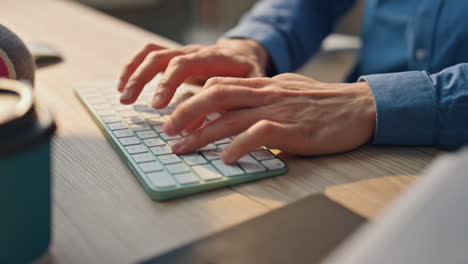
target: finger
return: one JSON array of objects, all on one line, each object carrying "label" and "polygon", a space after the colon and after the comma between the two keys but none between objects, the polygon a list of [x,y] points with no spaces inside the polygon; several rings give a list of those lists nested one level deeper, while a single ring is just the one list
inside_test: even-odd
[{"label": "finger", "polygon": [[225,163],[233,163],[250,152],[264,145],[271,145],[279,147],[283,144],[283,142],[288,135],[288,130],[286,126],[269,120],[261,120],[253,125],[245,131],[235,137],[228,147],[224,149],[220,156]]},{"label": "finger", "polygon": [[203,147],[210,143],[239,133],[248,128],[261,118],[261,114],[258,109],[244,109],[226,113],[225,115],[207,124],[184,138],[173,146],[173,151],[178,154],[189,153]]},{"label": "finger", "polygon": [[121,103],[126,104],[130,104],[134,102],[138,97],[140,93],[146,84],[153,79],[156,74],[164,70],[168,64],[171,59],[182,54],[182,51],[178,49],[170,49],[172,50],[165,49],[167,50],[154,51],[147,55],[143,62],[139,65],[137,70],[133,73],[123,91],[121,98]]},{"label": "finger", "polygon": [[248,67],[244,64],[237,62],[225,57],[217,56],[213,56],[213,52],[206,51],[175,57],[169,64],[157,87],[153,101],[152,106],[156,108],[161,108],[166,106],[170,101],[178,87],[190,76],[194,76],[206,78],[217,76],[226,76],[245,77],[248,73]]},{"label": "finger", "polygon": [[282,73],[284,74],[280,74],[273,77],[272,79],[279,80],[305,80],[310,81],[315,79],[313,79],[299,74],[291,73]]},{"label": "finger", "polygon": [[186,128],[185,130],[189,133],[194,131],[202,126],[205,120],[205,116],[203,116],[192,122],[190,125],[186,126]]},{"label": "finger", "polygon": [[272,79],[270,78],[248,78],[226,77],[213,77],[208,80],[205,84],[204,88],[209,88],[213,86],[226,85],[234,85],[247,87],[256,89],[260,88],[264,88],[269,85],[274,83]]},{"label": "finger", "polygon": [[260,90],[256,90],[243,87],[231,86],[218,86],[211,89],[203,90],[198,94],[193,96],[178,106],[164,125],[164,131],[170,135],[176,134],[183,130],[189,122],[214,112],[221,112],[235,109],[248,108],[256,106],[260,106],[264,104],[264,95]]},{"label": "finger", "polygon": [[128,81],[128,80],[138,67],[143,61],[150,52],[158,50],[166,49],[166,47],[160,46],[156,44],[150,43],[145,46],[142,50],[137,53],[134,57],[124,68],[122,73],[121,74],[119,83],[117,87],[118,91],[122,92]]}]

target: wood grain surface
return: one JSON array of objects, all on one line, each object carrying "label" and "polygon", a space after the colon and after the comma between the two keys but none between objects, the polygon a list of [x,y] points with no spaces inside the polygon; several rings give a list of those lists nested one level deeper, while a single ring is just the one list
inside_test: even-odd
[{"label": "wood grain surface", "polygon": [[402,175],[400,176],[388,176],[380,178],[369,179],[351,183],[328,187],[325,190],[325,195],[329,198],[354,212],[368,219],[373,219],[403,191],[410,187],[417,180],[417,176],[411,175]]},{"label": "wood grain surface", "polygon": [[79,82],[103,79],[116,79],[125,63],[149,41],[173,47],[178,44],[70,1],[50,0],[2,0],[0,11],[2,22],[26,41],[42,42],[50,44],[60,50],[65,58],[62,63],[38,70],[35,88],[40,105],[51,110],[56,118],[59,129],[53,145],[53,167],[54,189],[53,218],[53,240],[50,252],[49,263],[127,263],[158,254],[187,242],[242,222],[308,195],[325,191],[325,187],[385,176],[418,174],[439,152],[428,148],[366,146],[348,153],[316,157],[295,157],[281,154],[291,169],[286,175],[205,193],[167,202],[154,202],[148,198],[136,180],[104,138],[73,94],[72,87]]}]

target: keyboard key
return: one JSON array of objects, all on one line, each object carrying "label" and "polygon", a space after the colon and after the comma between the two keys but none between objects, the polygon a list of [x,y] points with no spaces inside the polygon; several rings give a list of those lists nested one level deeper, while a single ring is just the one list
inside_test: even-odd
[{"label": "keyboard key", "polygon": [[107,104],[107,101],[105,99],[99,98],[93,98],[91,99],[86,99],[87,102],[93,106],[98,105]]},{"label": "keyboard key", "polygon": [[205,165],[201,165],[193,166],[192,168],[202,179],[206,181],[218,179],[222,178],[222,176],[212,165],[208,164],[203,164]]},{"label": "keyboard key", "polygon": [[168,106],[164,108],[159,110],[161,115],[169,115],[175,110],[175,106]]},{"label": "keyboard key", "polygon": [[264,166],[270,170],[273,170],[283,168],[285,165],[281,160],[277,159],[272,159],[270,160],[264,160],[260,162],[264,165]]},{"label": "keyboard key", "polygon": [[113,110],[111,106],[112,105],[106,104],[97,104],[93,105],[93,108],[96,110]]},{"label": "keyboard key", "polygon": [[159,155],[170,154],[172,153],[172,148],[169,146],[165,144],[161,146],[159,146],[151,147],[150,149],[153,154],[159,156]]},{"label": "keyboard key", "polygon": [[150,181],[155,187],[164,188],[168,187],[175,186],[175,183],[171,176],[165,171],[161,171],[159,172],[155,172],[147,174],[147,176]]},{"label": "keyboard key", "polygon": [[114,116],[115,114],[116,113],[112,110],[98,110],[96,111],[98,115],[102,117],[107,116]]},{"label": "keyboard key", "polygon": [[152,127],[155,131],[159,133],[163,132],[163,125],[156,125],[152,126]]},{"label": "keyboard key", "polygon": [[132,136],[133,137],[129,137],[119,138],[119,142],[124,146],[139,144],[140,144],[140,140],[136,137]]},{"label": "keyboard key", "polygon": [[153,138],[158,136],[156,132],[152,130],[146,130],[148,131],[144,131],[136,132],[136,134],[142,139]]},{"label": "keyboard key", "polygon": [[139,145],[134,145],[124,147],[129,154],[133,154],[146,152],[148,151],[146,147],[142,144],[137,144]]},{"label": "keyboard key", "polygon": [[114,123],[108,124],[108,126],[111,130],[115,130],[128,129],[127,125],[121,122],[117,122],[119,123]]},{"label": "keyboard key", "polygon": [[[149,112],[153,110],[154,109],[147,105],[133,105],[133,109],[138,112]],[[155,108],[154,110],[156,110]]]},{"label": "keyboard key", "polygon": [[229,146],[229,142],[228,144],[219,144],[218,147],[220,150],[223,150]]},{"label": "keyboard key", "polygon": [[208,160],[213,160],[222,158],[220,156],[221,152],[217,151],[217,150],[213,151],[205,151],[201,152],[204,157]]},{"label": "keyboard key", "polygon": [[117,116],[105,116],[107,117],[102,117],[102,120],[107,124],[119,122],[121,122],[121,119]]},{"label": "keyboard key", "polygon": [[174,175],[174,176],[179,183],[182,184],[190,184],[199,182],[199,180],[197,176],[194,173],[190,172],[189,173],[185,173],[179,174]]},{"label": "keyboard key", "polygon": [[144,123],[142,124],[131,124],[130,127],[132,130],[136,132],[137,131],[151,130],[151,127],[148,125]]},{"label": "keyboard key", "polygon": [[162,117],[155,117],[147,119],[147,122],[151,125],[162,125],[164,124],[166,120]]},{"label": "keyboard key", "polygon": [[228,137],[223,139],[222,139],[215,142],[213,142],[217,145],[222,144],[229,143],[233,140],[232,139]]},{"label": "keyboard key", "polygon": [[198,165],[207,163],[206,159],[202,156],[198,154],[189,154],[187,155],[181,155],[180,157],[188,164],[192,166],[194,165]]},{"label": "keyboard key", "polygon": [[146,173],[150,172],[163,170],[163,168],[160,163],[159,163],[155,161],[151,161],[153,162],[148,162],[140,163],[139,166],[142,170],[142,171]]},{"label": "keyboard key", "polygon": [[161,117],[159,113],[153,112],[140,112],[140,115],[146,119],[158,118]]},{"label": "keyboard key", "polygon": [[171,164],[166,166],[167,170],[172,174],[174,174],[186,172],[190,172],[190,171],[189,167],[186,164],[182,163],[174,163],[176,164]]},{"label": "keyboard key", "polygon": [[229,176],[227,177],[241,175],[245,172],[236,165],[226,164],[221,160],[215,160],[211,163],[225,176]]},{"label": "keyboard key", "polygon": [[82,90],[81,93],[81,95],[85,97],[88,101],[95,98],[102,98],[102,96],[99,91],[95,90]]},{"label": "keyboard key", "polygon": [[274,155],[267,150],[261,150],[257,151],[251,152],[251,155],[255,157],[257,160],[261,160],[274,158]]},{"label": "keyboard key", "polygon": [[130,124],[142,124],[146,122],[141,118],[139,117],[128,117],[130,118],[125,118],[124,121],[125,123]]},{"label": "keyboard key", "polygon": [[133,136],[134,134],[131,130],[127,129],[123,129],[125,130],[120,130],[112,131],[112,132],[116,137],[121,138],[119,137],[124,137]]},{"label": "keyboard key", "polygon": [[135,154],[131,155],[134,160],[138,163],[146,162],[150,161],[154,161],[156,160],[154,156],[152,154],[148,153],[143,153],[139,154]]},{"label": "keyboard key", "polygon": [[180,139],[181,137],[182,136],[178,134],[171,136],[170,136],[165,133],[160,133],[160,135],[163,139],[168,140]]},{"label": "keyboard key", "polygon": [[105,93],[104,96],[110,101],[119,101],[119,100],[121,96],[120,94],[116,93]]},{"label": "keyboard key", "polygon": [[248,154],[240,159],[239,158],[238,164],[248,173],[252,173],[256,172],[265,171],[266,169],[256,160],[251,156]]},{"label": "keyboard key", "polygon": [[162,140],[158,138],[150,138],[148,139],[144,139],[143,141],[146,146],[151,147],[156,146],[160,146],[165,145],[165,142]]},{"label": "keyboard key", "polygon": [[123,111],[119,113],[121,117],[125,118],[132,117],[137,117],[138,115],[138,113],[132,110],[126,110],[128,111]]},{"label": "keyboard key", "polygon": [[181,160],[177,155],[173,154],[166,154],[168,155],[164,155],[158,156],[158,158],[161,162],[163,164],[168,164],[180,162]]},{"label": "keyboard key", "polygon": [[120,101],[117,106],[114,107],[116,111],[118,111],[119,112],[132,110],[132,106],[130,105],[124,105],[120,104]]},{"label": "keyboard key", "polygon": [[215,145],[210,143],[210,144],[207,145],[199,149],[200,151],[204,151],[217,150],[217,147]]}]

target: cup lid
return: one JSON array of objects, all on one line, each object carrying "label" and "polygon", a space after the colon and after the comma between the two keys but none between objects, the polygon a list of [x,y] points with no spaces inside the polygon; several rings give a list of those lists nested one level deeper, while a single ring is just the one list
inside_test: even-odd
[{"label": "cup lid", "polygon": [[6,79],[0,79],[0,156],[11,154],[13,152],[24,150],[49,138],[52,136],[56,128],[55,124],[49,112],[42,109],[36,109],[32,90],[28,84],[19,81]]}]

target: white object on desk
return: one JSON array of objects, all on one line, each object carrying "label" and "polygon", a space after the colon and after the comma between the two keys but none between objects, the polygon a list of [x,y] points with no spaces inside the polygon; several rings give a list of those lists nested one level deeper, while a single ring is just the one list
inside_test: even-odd
[{"label": "white object on desk", "polygon": [[329,264],[356,263],[364,264],[371,263],[390,264],[397,263],[401,264],[412,263],[436,264],[441,263],[466,263],[468,256],[467,246],[468,242],[468,211],[466,207],[468,200],[468,148],[457,154],[447,155],[438,159],[424,174],[418,183],[392,205],[390,209],[374,222],[367,225],[350,239],[324,263]]}]

